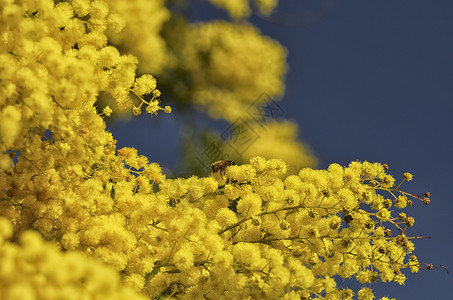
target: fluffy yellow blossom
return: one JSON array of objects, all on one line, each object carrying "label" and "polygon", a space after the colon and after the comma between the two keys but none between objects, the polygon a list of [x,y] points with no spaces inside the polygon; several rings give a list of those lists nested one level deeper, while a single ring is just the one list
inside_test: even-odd
[{"label": "fluffy yellow blossom", "polygon": [[137,96],[141,96],[145,94],[148,94],[155,90],[157,86],[157,81],[152,75],[146,74],[138,78],[137,78],[135,82],[132,90]]},{"label": "fluffy yellow blossom", "polygon": [[404,173],[404,179],[407,181],[411,181],[413,179],[413,175],[410,173]]},{"label": "fluffy yellow blossom", "polygon": [[112,31],[114,33],[119,33],[123,30],[126,25],[126,20],[121,15],[117,14],[112,14],[108,16],[107,21],[108,30]]},{"label": "fluffy yellow blossom", "polygon": [[377,213],[377,217],[382,220],[384,221],[388,221],[390,219],[391,215],[390,216],[390,211],[389,211],[385,208],[380,209]]},{"label": "fluffy yellow blossom", "polygon": [[185,270],[190,268],[193,267],[194,263],[194,256],[192,251],[190,248],[184,247],[186,248],[182,248],[175,253],[173,260],[175,264],[176,267],[181,270]]},{"label": "fluffy yellow blossom", "polygon": [[254,168],[253,169],[250,165],[236,166],[238,165],[233,165],[228,167],[225,174],[227,177],[239,182],[245,182],[250,181],[256,176],[256,172]]},{"label": "fluffy yellow blossom", "polygon": [[373,300],[375,298],[371,289],[366,287],[359,290],[358,295],[358,299],[361,300]]},{"label": "fluffy yellow blossom", "polygon": [[216,219],[220,226],[226,226],[231,225],[237,222],[237,220],[236,216],[234,212],[227,208],[222,208],[217,212]]},{"label": "fluffy yellow blossom", "polygon": [[152,100],[146,107],[146,112],[150,114],[156,114],[159,109],[160,109],[159,102],[156,100]]},{"label": "fluffy yellow blossom", "polygon": [[261,201],[260,197],[256,194],[250,194],[252,195],[247,195],[241,198],[237,204],[237,208],[238,212],[245,216],[255,215],[260,212],[261,208]]},{"label": "fluffy yellow blossom", "polygon": [[233,253],[234,256],[236,261],[241,264],[248,266],[255,266],[259,267],[264,261],[261,256],[261,253],[259,247],[253,244],[245,243],[239,243],[234,246],[232,254]]},{"label": "fluffy yellow blossom", "polygon": [[395,201],[395,206],[399,208],[405,208],[407,205],[407,197],[405,195],[401,195],[397,197]]},{"label": "fluffy yellow blossom", "polygon": [[107,106],[103,109],[103,113],[108,117],[111,116],[112,112],[113,112],[111,108],[108,106]]},{"label": "fluffy yellow blossom", "polygon": [[409,268],[411,272],[418,272],[420,268],[419,262],[417,257],[414,255],[413,254],[410,258],[409,263],[408,261]]}]

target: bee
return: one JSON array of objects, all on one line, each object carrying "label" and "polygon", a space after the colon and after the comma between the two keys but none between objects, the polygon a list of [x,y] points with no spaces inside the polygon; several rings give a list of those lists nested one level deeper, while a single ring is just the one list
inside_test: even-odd
[{"label": "bee", "polygon": [[220,177],[220,178],[224,176],[227,167],[233,165],[237,165],[234,161],[228,160],[220,160],[211,164],[210,169],[211,167],[211,175],[215,177]]},{"label": "bee", "polygon": [[[221,190],[229,180],[224,178],[225,173],[228,166],[237,165],[234,161],[228,160],[221,160],[215,162],[211,164],[211,176],[216,179],[219,184],[219,190],[216,190],[220,193],[222,193]],[[240,198],[238,198],[233,200],[229,200],[229,204],[228,208],[234,212],[237,213],[237,209],[236,209],[238,202]]]}]

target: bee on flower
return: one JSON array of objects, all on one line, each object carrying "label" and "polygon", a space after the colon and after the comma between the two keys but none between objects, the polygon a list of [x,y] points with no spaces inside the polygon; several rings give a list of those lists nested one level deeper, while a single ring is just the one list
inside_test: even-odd
[{"label": "bee on flower", "polygon": [[215,178],[217,181],[221,181],[223,178],[225,174],[227,167],[233,165],[237,165],[234,161],[228,160],[220,160],[211,164],[210,168],[211,170],[211,176]]}]

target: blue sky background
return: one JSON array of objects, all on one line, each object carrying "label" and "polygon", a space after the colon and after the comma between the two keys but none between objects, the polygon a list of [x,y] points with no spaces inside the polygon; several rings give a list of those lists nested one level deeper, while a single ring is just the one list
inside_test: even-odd
[{"label": "blue sky background", "polygon": [[[355,160],[376,161],[389,164],[391,174],[399,180],[404,172],[414,173],[414,181],[405,184],[405,189],[416,194],[431,191],[431,203],[428,207],[417,201],[406,213],[415,217],[416,222],[411,231],[412,235],[433,237],[416,241],[416,254],[421,262],[443,265],[453,271],[453,187],[453,134],[453,1],[446,0],[426,1],[419,0],[365,1],[318,0],[314,1],[284,1],[278,6],[276,18],[268,19],[253,15],[250,21],[261,29],[262,33],[280,41],[288,50],[289,73],[286,78],[287,90],[280,104],[285,109],[287,118],[296,121],[300,128],[299,137],[311,146],[323,169],[334,162],[346,165]],[[154,118],[145,116],[110,124],[109,128],[118,140],[118,146],[132,146],[170,170],[176,168],[180,162],[179,151],[180,124],[176,112],[169,115],[161,114]],[[453,274],[448,276],[444,269],[422,270],[416,274],[406,273],[408,278],[405,287],[394,284],[372,284],[376,297],[389,295],[398,299],[450,299],[453,291]],[[192,20],[209,20],[228,17],[225,13],[203,1],[193,1],[189,9]]]}]

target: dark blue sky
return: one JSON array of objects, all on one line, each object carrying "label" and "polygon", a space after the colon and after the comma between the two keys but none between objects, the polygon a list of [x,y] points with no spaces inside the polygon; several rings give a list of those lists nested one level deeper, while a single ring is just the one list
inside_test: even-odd
[{"label": "dark blue sky", "polygon": [[[310,145],[319,159],[323,168],[334,162],[345,165],[354,160],[376,161],[389,164],[391,174],[400,180],[404,171],[414,173],[414,180],[405,186],[406,190],[418,195],[430,190],[432,202],[428,207],[418,202],[406,212],[417,220],[411,235],[432,236],[430,240],[417,240],[416,253],[420,261],[446,266],[453,271],[453,199],[452,195],[453,177],[453,134],[453,1],[441,0],[432,1],[412,0],[374,1],[320,0],[315,1],[282,1],[278,8],[278,15],[283,21],[265,19],[255,16],[250,19],[264,34],[280,41],[289,51],[288,62],[290,69],[286,79],[287,89],[281,104],[287,113],[286,117],[296,121],[300,128],[300,138]],[[167,115],[161,114],[153,120],[148,116],[133,119],[126,127],[123,122],[109,126],[120,146],[136,146],[139,152],[169,168],[177,167],[179,124],[175,114]],[[451,299],[453,277],[441,269],[409,274],[405,287],[393,283],[372,285],[378,298],[387,295],[401,299]],[[227,16],[203,1],[194,1],[191,10],[193,19],[205,20]]]}]

